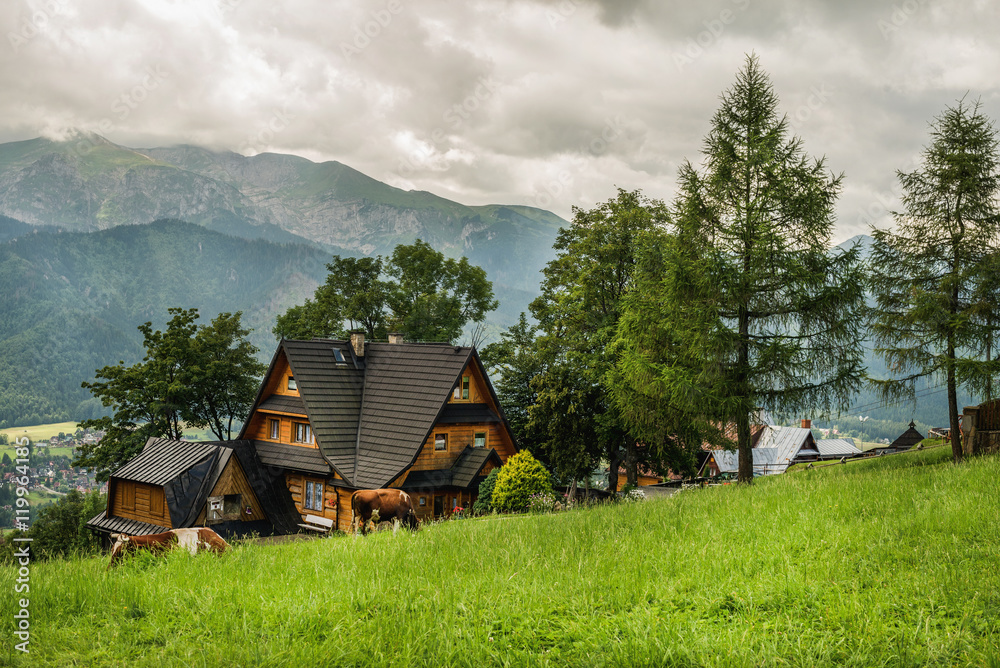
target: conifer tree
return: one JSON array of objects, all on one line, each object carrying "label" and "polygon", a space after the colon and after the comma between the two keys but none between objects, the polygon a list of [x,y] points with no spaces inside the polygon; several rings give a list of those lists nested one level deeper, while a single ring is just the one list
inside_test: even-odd
[{"label": "conifer tree", "polygon": [[996,360],[982,360],[981,354],[991,358],[992,334],[997,330],[995,269],[1000,227],[997,204],[1000,181],[997,134],[992,121],[981,112],[979,103],[968,104],[963,100],[947,109],[931,123],[931,144],[924,149],[922,164],[914,172],[897,172],[902,188],[902,211],[895,214],[896,229],[873,229],[872,265],[873,289],[878,302],[872,322],[878,351],[895,377],[872,381],[887,401],[913,397],[917,379],[928,377],[944,377],[948,397],[952,452],[956,461],[962,456],[958,418],[957,388],[961,385],[992,394],[989,379],[996,374]]},{"label": "conifer tree", "polygon": [[[637,363],[619,365],[622,381],[636,388],[653,388],[686,416],[700,415],[704,426],[734,425],[739,453],[739,481],[752,482],[751,419],[758,409],[816,414],[836,404],[845,405],[863,378],[861,334],[864,283],[856,249],[832,254],[828,250],[834,219],[834,205],[843,177],[828,174],[824,161],[807,158],[800,139],[790,136],[787,119],[778,115],[778,99],[756,56],[750,55],[732,87],[722,97],[704,145],[702,172],[686,162],[680,173],[681,190],[675,205],[673,237],[666,242],[672,271],[638,282],[616,343]],[[656,299],[664,303],[662,311],[643,307],[643,290],[655,290]],[[675,352],[664,352],[667,342]]]}]

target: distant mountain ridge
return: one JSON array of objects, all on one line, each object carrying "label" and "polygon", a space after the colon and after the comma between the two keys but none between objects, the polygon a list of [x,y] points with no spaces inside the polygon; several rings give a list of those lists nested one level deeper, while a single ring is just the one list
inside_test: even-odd
[{"label": "distant mountain ridge", "polygon": [[551,247],[559,228],[568,223],[550,212],[526,206],[467,206],[423,191],[404,191],[378,181],[336,161],[315,163],[300,156],[266,153],[251,157],[193,146],[129,149],[97,135],[82,133],[68,141],[54,141],[43,138],[0,144],[0,214],[34,225],[54,225],[69,231],[95,231],[128,224],[143,224],[162,218],[185,220],[229,235],[283,242],[302,242],[343,249],[359,254],[389,253],[397,245],[421,238],[451,257],[462,255],[486,269],[496,284],[518,290],[537,291],[539,270],[554,254]]}]

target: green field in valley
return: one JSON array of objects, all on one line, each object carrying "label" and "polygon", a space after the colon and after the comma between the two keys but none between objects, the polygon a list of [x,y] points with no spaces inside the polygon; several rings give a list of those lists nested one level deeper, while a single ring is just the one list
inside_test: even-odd
[{"label": "green field in valley", "polygon": [[[277,545],[241,544],[222,557],[174,553],[163,559],[141,556],[110,572],[105,557],[40,563],[31,566],[31,655],[20,657],[8,640],[1,661],[18,666],[718,666],[1000,666],[1000,457],[951,464],[947,447],[840,466],[804,470],[757,481],[750,489],[731,485],[684,491],[670,498],[536,516],[455,521],[424,527],[416,535],[381,533],[366,538],[336,537]],[[7,639],[12,637],[15,596],[4,596],[1,613]]]},{"label": "green field in valley", "polygon": [[62,422],[33,426],[9,428],[0,430],[0,433],[7,435],[12,445],[18,438],[29,437],[33,443],[42,440],[47,440],[60,433],[73,434],[77,429],[77,422]]}]

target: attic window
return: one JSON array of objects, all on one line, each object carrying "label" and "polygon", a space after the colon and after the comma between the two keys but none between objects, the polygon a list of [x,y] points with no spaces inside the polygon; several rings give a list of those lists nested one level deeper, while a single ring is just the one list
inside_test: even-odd
[{"label": "attic window", "polygon": [[470,396],[470,378],[464,375],[459,384],[455,387],[453,395],[454,400],[469,400]]},{"label": "attic window", "polygon": [[297,385],[295,380],[293,376],[289,376],[287,380],[287,390],[293,391],[297,390]]},{"label": "attic window", "polygon": [[344,355],[342,351],[338,348],[334,348],[333,351],[336,363],[341,364],[346,363]]},{"label": "attic window", "polygon": [[295,442],[311,444],[315,442],[313,434],[310,425],[305,423],[295,423]]}]

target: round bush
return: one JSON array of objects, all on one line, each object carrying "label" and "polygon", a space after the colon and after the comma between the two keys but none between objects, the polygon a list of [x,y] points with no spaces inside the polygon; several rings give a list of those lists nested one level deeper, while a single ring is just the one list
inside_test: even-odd
[{"label": "round bush", "polygon": [[523,451],[510,458],[500,470],[492,495],[492,507],[503,512],[518,512],[526,509],[533,494],[552,494],[551,478],[548,471],[527,451]]}]

